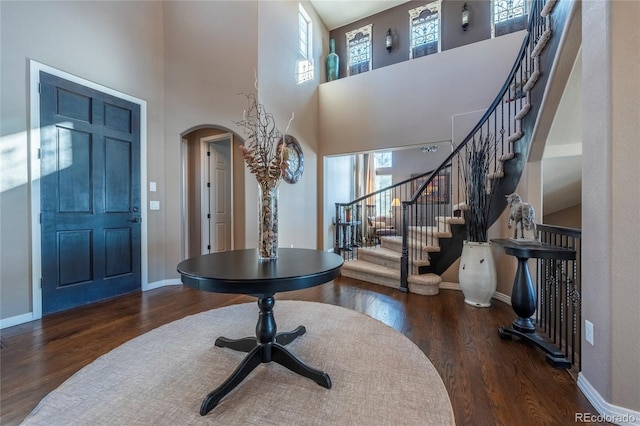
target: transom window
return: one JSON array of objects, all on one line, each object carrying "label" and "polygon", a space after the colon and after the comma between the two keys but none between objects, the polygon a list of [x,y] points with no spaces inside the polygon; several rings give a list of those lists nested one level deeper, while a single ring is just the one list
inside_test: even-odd
[{"label": "transom window", "polygon": [[409,10],[410,20],[410,59],[419,57],[438,52],[440,51],[440,15],[441,1],[436,1],[420,7]]},{"label": "transom window", "polygon": [[529,0],[492,0],[492,36],[494,37],[526,29],[528,14]]},{"label": "transom window", "polygon": [[300,3],[299,5],[299,53],[301,57],[297,64],[297,68],[296,72],[297,76],[297,82],[300,83],[314,79],[313,55],[312,38],[312,22],[309,16]]},{"label": "transom window", "polygon": [[393,158],[391,150],[386,152],[378,152],[374,153],[374,164],[376,169],[381,168],[393,167],[392,157]]},{"label": "transom window", "polygon": [[312,22],[309,16],[301,5],[299,3],[299,51],[304,59],[310,59],[312,56],[311,50],[312,42]]},{"label": "transom window", "polygon": [[346,37],[348,53],[348,75],[353,75],[368,71],[371,69],[371,51],[372,39],[371,35],[372,31],[372,26],[371,24],[346,33]]}]

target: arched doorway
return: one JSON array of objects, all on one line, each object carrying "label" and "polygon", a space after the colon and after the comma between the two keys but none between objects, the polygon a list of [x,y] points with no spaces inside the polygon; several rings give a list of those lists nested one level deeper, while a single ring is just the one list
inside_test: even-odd
[{"label": "arched doorway", "polygon": [[227,129],[215,126],[200,126],[186,131],[182,136],[182,186],[182,207],[181,211],[182,235],[182,257],[186,258],[213,252],[244,248],[244,173],[242,156],[237,154],[237,147],[243,142],[239,137]]}]

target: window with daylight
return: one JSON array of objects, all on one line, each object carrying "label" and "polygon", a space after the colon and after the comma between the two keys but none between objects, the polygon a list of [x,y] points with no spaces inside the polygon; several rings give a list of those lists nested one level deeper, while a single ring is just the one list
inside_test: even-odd
[{"label": "window with daylight", "polygon": [[529,0],[492,0],[492,37],[496,37],[502,35],[526,29],[527,25],[529,5]]},{"label": "window with daylight", "polygon": [[392,159],[392,153],[389,151],[385,152],[380,152],[374,153],[374,164],[376,169],[381,168],[392,167],[393,164]]},{"label": "window with daylight", "polygon": [[297,82],[300,83],[314,79],[313,55],[312,38],[312,22],[309,16],[300,3],[299,5],[299,54],[301,57],[297,64],[297,68],[296,72],[297,76]]},{"label": "window with daylight", "polygon": [[438,52],[440,51],[440,17],[441,1],[436,1],[420,7],[409,10],[410,20],[410,59],[416,58]]},{"label": "window with daylight", "polygon": [[372,32],[372,26],[371,24],[349,32],[346,35],[348,55],[347,68],[348,75],[354,75],[371,70]]},{"label": "window with daylight", "polygon": [[[391,191],[384,191],[375,196],[375,211],[377,216],[387,216],[391,207]],[[375,191],[382,189],[387,188],[392,185],[392,175],[380,175],[376,174],[375,179]]]},{"label": "window with daylight", "polygon": [[[386,171],[378,170],[384,168],[391,168],[393,164],[392,160],[393,156],[391,151],[384,152],[378,152],[374,153],[374,166],[376,170],[374,186],[375,191],[389,187],[393,184],[392,175],[390,174],[381,174]],[[389,212],[391,204],[391,194],[388,190],[376,195],[376,199],[375,203],[376,207],[376,216],[386,216]]]}]

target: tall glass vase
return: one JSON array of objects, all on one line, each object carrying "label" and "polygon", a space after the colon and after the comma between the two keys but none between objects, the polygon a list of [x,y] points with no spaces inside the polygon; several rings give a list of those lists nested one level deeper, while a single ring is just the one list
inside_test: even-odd
[{"label": "tall glass vase", "polygon": [[258,184],[258,256],[260,261],[268,261],[277,259],[278,241],[278,190],[279,182],[274,185]]}]

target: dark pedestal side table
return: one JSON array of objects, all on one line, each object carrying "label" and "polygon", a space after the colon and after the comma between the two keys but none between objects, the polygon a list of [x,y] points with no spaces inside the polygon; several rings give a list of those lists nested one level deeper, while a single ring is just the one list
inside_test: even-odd
[{"label": "dark pedestal side table", "polygon": [[535,324],[531,317],[535,313],[537,306],[537,298],[530,274],[528,264],[529,258],[536,258],[566,260],[575,260],[576,254],[574,250],[555,246],[548,244],[535,244],[517,243],[509,239],[493,239],[492,242],[502,246],[506,254],[517,258],[518,263],[511,296],[512,307],[517,316],[511,327],[507,326],[499,327],[500,338],[510,340],[514,335],[532,343],[547,353],[547,362],[557,368],[571,368],[571,363],[566,358],[563,352],[556,347],[545,337],[537,333]]},{"label": "dark pedestal side table", "polygon": [[256,327],[256,336],[239,339],[230,339],[219,336],[214,345],[249,353],[228,379],[206,397],[201,405],[200,414],[205,415],[214,407],[261,363],[276,362],[298,374],[311,379],[325,388],[331,388],[331,380],[327,373],[308,366],[287,350],[285,346],[306,332],[305,326],[300,326],[290,332],[277,333],[277,329],[274,315],[275,293],[307,288],[325,283],[338,277],[343,261],[342,257],[332,253],[306,249],[280,248],[278,252],[278,259],[273,261],[259,262],[257,249],[238,250],[204,255],[188,259],[180,263],[177,268],[185,285],[204,291],[250,295],[258,298],[259,315]]}]

